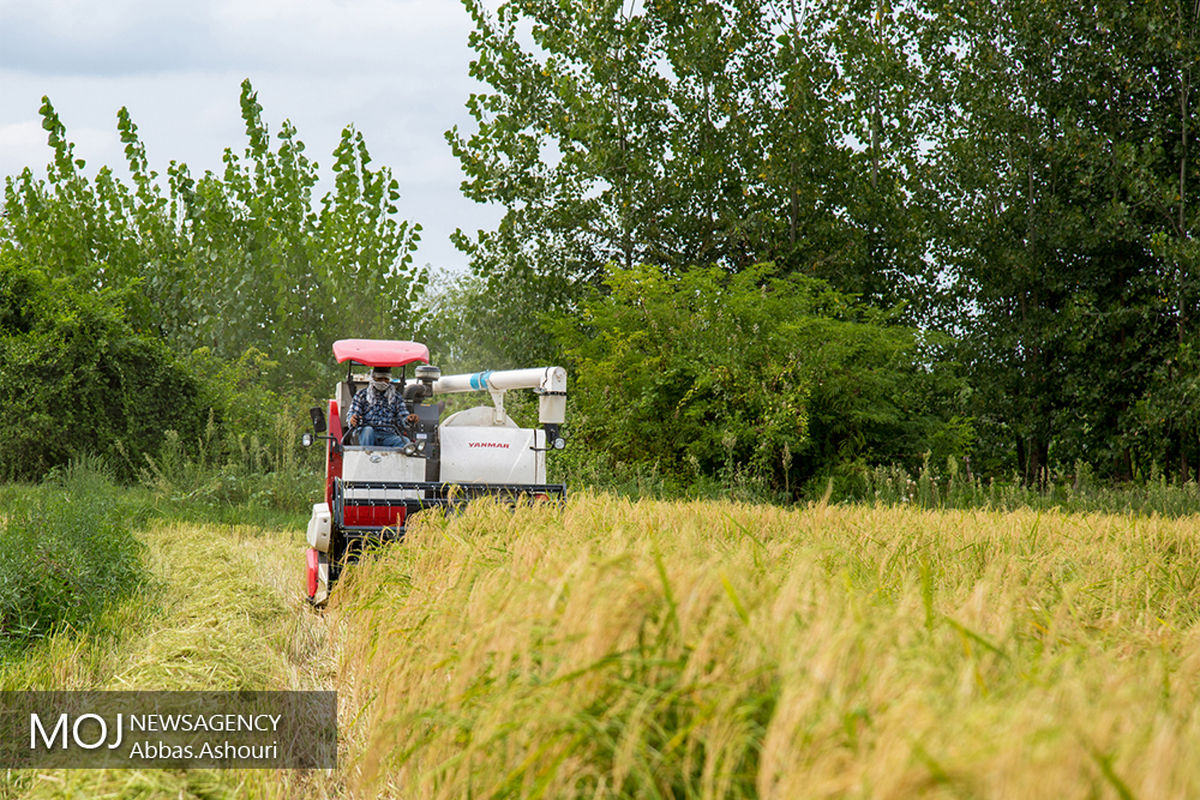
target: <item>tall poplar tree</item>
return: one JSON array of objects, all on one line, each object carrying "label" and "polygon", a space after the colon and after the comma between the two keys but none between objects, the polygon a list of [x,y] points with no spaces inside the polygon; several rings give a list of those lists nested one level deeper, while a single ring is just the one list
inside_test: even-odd
[{"label": "tall poplar tree", "polygon": [[160,337],[181,354],[203,347],[219,358],[233,362],[253,347],[279,364],[272,382],[290,389],[310,388],[327,371],[329,342],[345,336],[409,337],[422,323],[419,300],[428,275],[412,261],[421,226],[397,218],[398,183],[386,167],[375,167],[361,133],[348,126],[333,153],[333,188],[317,202],[318,164],[310,159],[294,126],[286,120],[272,136],[251,83],[244,81],[239,98],[247,143],[240,153],[226,148],[221,172],[194,177],[185,164],[170,162],[165,185],[150,167],[145,147],[126,109],[119,110],[117,122],[131,179],[122,181],[108,166],[89,176],[51,102],[45,98],[41,112],[53,157],[43,179],[29,169],[5,180],[0,244],[21,254],[23,262],[45,269],[52,277],[69,277],[81,290],[119,292],[126,306],[126,317],[137,331]]},{"label": "tall poplar tree", "polygon": [[[1083,459],[1109,474],[1129,476],[1167,454],[1163,447],[1196,419],[1181,407],[1172,365],[1189,357],[1195,292],[1190,253],[1195,218],[1187,187],[1197,165],[1187,133],[1194,107],[1189,86],[1191,65],[1195,63],[1194,20],[1185,11],[1107,1],[1081,6],[1028,0],[940,8],[937,29],[945,35],[929,60],[940,59],[948,90],[942,101],[949,122],[939,146],[939,186],[950,224],[939,243],[939,259],[954,268],[966,312],[963,325],[985,425],[1013,444],[1021,477],[1034,482],[1053,464]],[[1179,412],[1168,421],[1167,407]]]},{"label": "tall poplar tree", "polygon": [[[507,0],[492,15],[480,0],[463,0],[474,20],[472,74],[488,87],[468,100],[476,130],[446,134],[465,171],[464,193],[474,200],[502,205],[506,214],[495,230],[455,236],[477,275],[488,279],[499,306],[529,318],[538,308],[569,307],[582,285],[596,282],[605,264],[650,263],[678,271],[697,265],[718,265],[733,271],[761,261],[824,278],[881,306],[924,298],[934,270],[925,257],[921,150],[926,117],[918,103],[924,78],[914,42],[921,20],[910,5],[861,0],[851,3],[739,0],[603,0]],[[537,350],[536,336],[516,334],[529,327],[498,323],[516,352]]]}]

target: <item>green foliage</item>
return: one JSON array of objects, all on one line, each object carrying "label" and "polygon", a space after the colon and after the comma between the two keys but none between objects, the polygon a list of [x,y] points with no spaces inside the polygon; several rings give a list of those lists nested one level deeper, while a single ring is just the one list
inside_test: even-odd
[{"label": "green foliage", "polygon": [[173,431],[167,431],[160,451],[155,457],[146,457],[146,466],[138,471],[139,482],[166,506],[162,511],[170,517],[181,513],[184,518],[234,522],[262,517],[264,513],[303,514],[320,492],[323,478],[323,460],[319,452],[306,451],[298,443],[307,419],[296,407],[286,405],[271,414],[269,423],[263,429],[247,434],[218,436],[211,425],[204,437],[195,441],[186,441]]},{"label": "green foliage", "polygon": [[208,348],[200,348],[189,354],[185,362],[206,388],[206,396],[219,426],[219,437],[206,427],[203,444],[188,437],[189,445],[198,445],[200,458],[216,462],[223,456],[237,452],[256,437],[267,438],[277,425],[277,417],[282,413],[299,417],[308,406],[299,399],[282,395],[270,387],[270,379],[280,366],[253,346],[234,360],[225,360],[217,357]]},{"label": "green foliage", "polygon": [[90,624],[110,603],[136,590],[148,578],[141,557],[143,547],[131,531],[135,511],[125,503],[99,461],[83,460],[55,473],[45,487],[6,499],[0,527],[0,648],[20,647],[64,627],[79,628]]},{"label": "green foliage", "polygon": [[1200,48],[1200,20],[1194,7],[1104,2],[1090,5],[1020,0],[1005,2],[933,7],[924,59],[942,75],[944,94],[932,98],[946,110],[938,140],[938,187],[947,225],[933,243],[939,259],[957,276],[962,305],[963,359],[971,364],[988,458],[995,468],[1018,468],[1025,482],[1044,480],[1048,470],[1083,458],[1105,474],[1129,478],[1155,460],[1174,461],[1185,480],[1199,457],[1197,419],[1186,410],[1180,385],[1192,381],[1200,302],[1195,239],[1200,223],[1194,188],[1200,163],[1189,125],[1196,114],[1195,65]]},{"label": "green foliage", "polygon": [[[476,130],[446,134],[465,172],[464,193],[476,201],[500,204],[506,213],[497,230],[457,234],[456,242],[502,302],[488,312],[499,327],[527,333],[526,321],[543,309],[569,309],[611,261],[627,269],[645,262],[681,271],[697,264],[717,264],[733,270],[772,260],[785,272],[802,270],[887,308],[906,297],[911,313],[927,305],[912,287],[932,288],[930,265],[922,259],[924,206],[912,200],[922,192],[920,144],[924,124],[912,90],[922,79],[913,41],[919,19],[906,4],[812,2],[769,4],[731,0],[654,0],[641,4],[507,0],[492,14],[480,0],[463,0],[476,25],[469,41],[476,54],[470,73],[489,89],[468,99]],[[537,347],[534,337],[512,334],[514,347]]]},{"label": "green foliage", "polygon": [[166,430],[171,429],[188,438],[198,438],[208,412],[201,385],[161,341],[134,332],[124,317],[119,293],[84,291],[67,278],[49,278],[43,270],[24,265],[15,255],[0,251],[0,405],[6,410],[0,422],[0,478],[33,479],[84,454],[97,454],[131,472],[128,454],[156,453]]},{"label": "green foliage", "polygon": [[[427,276],[411,262],[421,228],[396,218],[399,187],[387,168],[375,168],[361,134],[348,126],[333,154],[334,187],[316,204],[312,193],[319,175],[293,125],[285,121],[273,140],[249,81],[242,84],[241,107],[247,141],[243,154],[225,150],[223,173],[193,178],[186,165],[171,162],[165,185],[150,168],[146,150],[126,109],[119,110],[117,124],[131,178],[122,181],[107,166],[90,178],[49,99],[40,109],[53,157],[42,180],[29,169],[6,180],[0,230],[0,396],[9,412],[0,428],[0,477],[33,478],[81,453],[99,453],[119,466],[125,479],[148,469],[154,480],[226,500],[261,495],[295,497],[282,478],[269,488],[251,485],[250,473],[295,476],[297,425],[279,426],[281,414],[301,421],[310,395],[327,392],[331,369],[328,347],[334,339],[347,336],[410,337],[421,321],[417,303]],[[204,475],[223,469],[220,491],[161,468],[177,456]]]},{"label": "green foliage", "polygon": [[444,276],[432,282],[424,300],[431,322],[424,340],[446,374],[487,369],[514,369],[540,363],[554,363],[560,356],[553,341],[546,337],[537,323],[540,293],[537,287],[518,282],[490,282],[475,274]]},{"label": "green foliage", "polygon": [[611,268],[605,294],[588,299],[579,317],[559,318],[551,326],[570,359],[573,378],[571,428],[579,445],[605,453],[614,464],[657,464],[664,472],[689,479],[717,476],[729,484],[758,479],[773,492],[792,493],[808,477],[841,461],[919,463],[923,453],[934,448],[940,458],[964,452],[970,441],[970,426],[946,413],[961,385],[950,369],[931,369],[918,332],[894,325],[817,280],[797,275],[778,276],[771,267],[759,266],[731,275],[719,269],[693,269],[676,277],[651,267]]},{"label": "green foliage", "polygon": [[137,473],[138,481],[164,504],[164,513],[173,514],[172,509],[183,509],[187,519],[234,521],[260,517],[265,513],[304,513],[321,484],[323,464],[319,448],[307,449],[300,444],[301,433],[311,427],[304,399],[280,394],[269,388],[268,377],[278,366],[253,347],[235,361],[223,361],[204,348],[193,352],[187,362],[206,388],[212,412],[201,436],[191,437],[167,430],[160,451],[146,458]]},{"label": "green foliage", "polygon": [[973,388],[958,404],[976,419],[978,468],[1033,483],[1081,458],[1103,475],[1129,479],[1158,463],[1184,481],[1200,471],[1200,420],[1192,410],[1200,331],[1200,153],[1194,132],[1200,15],[1196,7],[1022,0],[994,3],[762,3],[667,0],[633,4],[508,0],[491,13],[477,0],[463,0],[474,18],[472,74],[489,87],[468,100],[475,129],[447,134],[464,168],[466,195],[506,210],[498,229],[457,237],[494,304],[479,303],[484,324],[501,333],[492,344],[516,361],[541,346],[530,320],[546,309],[571,314],[607,265],[655,264],[678,276],[696,264],[717,264],[733,272],[761,260],[820,278],[878,308],[905,304],[905,318],[954,332]]},{"label": "green foliage", "polygon": [[132,179],[123,182],[107,166],[89,178],[51,102],[45,98],[41,111],[54,157],[42,180],[29,169],[6,180],[0,240],[52,275],[91,291],[117,291],[133,328],[160,337],[179,354],[204,346],[220,360],[235,361],[252,348],[270,355],[275,366],[267,377],[269,387],[307,390],[329,375],[328,343],[344,335],[409,338],[421,321],[417,300],[427,276],[411,263],[421,226],[396,219],[399,185],[387,168],[374,168],[362,135],[348,126],[333,154],[334,188],[316,203],[313,193],[319,175],[293,125],[285,120],[275,138],[275,147],[252,85],[245,81],[239,98],[248,143],[240,155],[226,148],[223,173],[194,178],[185,164],[171,162],[165,186],[149,167],[146,150],[126,109],[118,112],[118,128]]},{"label": "green foliage", "polygon": [[[318,171],[290,122],[272,134],[249,82],[240,97],[247,146],[225,152],[223,171],[198,177],[173,161],[160,181],[125,109],[116,119],[131,179],[104,168],[90,176],[49,99],[40,109],[52,156],[43,179],[28,170],[5,181],[0,239],[61,290],[121,309],[133,333],[157,336],[206,378],[217,432],[209,465],[254,462],[273,407],[329,385],[328,342],[340,336],[425,337],[451,369],[506,368],[558,360],[565,345],[576,360],[575,438],[592,444],[570,468],[585,475],[610,456],[634,484],[669,489],[717,480],[752,491],[789,492],[832,469],[894,463],[911,473],[970,449],[977,473],[1044,483],[1079,459],[1105,478],[1143,478],[1157,468],[1183,482],[1200,473],[1200,244],[1200,159],[1194,130],[1200,15],[1196,7],[1024,0],[976,4],[653,0],[638,4],[573,0],[463,0],[474,22],[472,75],[486,87],[468,99],[473,129],[445,134],[464,171],[463,193],[505,211],[495,231],[458,232],[454,241],[472,260],[472,276],[427,290],[425,273],[411,263],[420,227],[395,218],[399,183],[373,163],[360,133],[347,127],[333,155],[333,190],[314,203]],[[696,299],[794,275],[816,278],[856,302],[826,307],[826,289],[788,289],[788,301],[731,297],[720,310]],[[27,335],[33,312],[12,302],[0,308],[0,327]],[[895,327],[896,321],[952,332],[958,344]],[[696,264],[748,275],[745,286],[704,270],[688,283]],[[689,336],[689,344],[654,342],[650,325]],[[192,458],[204,433],[180,429],[179,447]],[[555,342],[535,322],[547,311],[562,317]],[[11,354],[15,366],[58,353],[44,341],[42,350]],[[31,438],[9,438],[14,453],[29,459]],[[5,291],[23,297],[34,290],[15,279]],[[778,265],[769,280],[755,269],[763,261]],[[242,373],[270,392],[245,389]],[[48,411],[20,408],[44,424]]]}]

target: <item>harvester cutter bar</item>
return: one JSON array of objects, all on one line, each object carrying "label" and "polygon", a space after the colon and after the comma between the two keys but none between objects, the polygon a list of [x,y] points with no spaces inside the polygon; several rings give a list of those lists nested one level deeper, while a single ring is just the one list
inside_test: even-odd
[{"label": "harvester cutter bar", "polygon": [[[566,493],[565,484],[485,483],[434,482],[422,481],[391,481],[383,482],[338,480],[337,496],[344,507],[374,507],[408,505],[415,510],[443,506],[456,506],[484,496],[507,498],[544,496],[561,501]],[[399,497],[394,494],[401,492],[420,492],[422,497]],[[372,493],[384,493],[385,497],[371,496]],[[369,496],[360,496],[364,491]],[[349,496],[352,491],[357,496]]]}]

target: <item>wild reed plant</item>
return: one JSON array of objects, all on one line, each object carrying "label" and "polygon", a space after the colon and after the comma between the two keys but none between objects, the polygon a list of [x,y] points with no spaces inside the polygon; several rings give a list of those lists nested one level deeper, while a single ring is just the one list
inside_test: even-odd
[{"label": "wild reed plant", "polygon": [[362,710],[346,722],[345,778],[353,796],[435,798],[488,797],[770,798],[959,796],[1061,798],[1107,796],[1155,798],[1200,796],[1200,546],[1192,520],[1038,512],[932,511],[917,508],[815,505],[794,510],[716,502],[675,503],[577,495],[562,510],[474,505],[460,516],[416,521],[405,544],[387,548],[346,573],[334,596],[333,623],[343,634],[337,684],[346,706]]},{"label": "wild reed plant", "polygon": [[144,456],[145,464],[134,470],[141,484],[163,503],[165,514],[176,508],[189,518],[241,520],[276,521],[281,513],[305,514],[320,493],[321,472],[324,467],[323,448],[304,449],[300,446],[301,434],[311,424],[307,415],[289,406],[279,410],[270,417],[270,428],[247,435],[222,435],[211,417],[202,437],[195,441],[185,441],[174,431],[166,430],[158,457]]}]

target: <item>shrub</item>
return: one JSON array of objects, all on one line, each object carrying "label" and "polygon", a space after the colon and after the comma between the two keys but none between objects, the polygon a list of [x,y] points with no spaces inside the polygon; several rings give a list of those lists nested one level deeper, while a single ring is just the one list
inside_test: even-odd
[{"label": "shrub", "polygon": [[952,414],[953,399],[964,385],[953,370],[937,365],[937,348],[931,338],[830,289],[825,283],[800,275],[778,276],[768,264],[734,274],[699,267],[674,276],[653,267],[610,269],[606,293],[593,296],[578,314],[549,323],[567,354],[574,379],[571,428],[578,442],[624,464],[653,464],[689,484],[714,479],[793,495],[809,478],[843,462],[894,463],[918,468],[927,451],[937,460],[962,454],[972,438],[970,423]]},{"label": "shrub", "polygon": [[126,478],[145,453],[158,453],[165,430],[175,430],[186,439],[198,438],[209,415],[200,384],[159,340],[135,330],[124,318],[120,303],[108,293],[83,290],[66,279],[51,280],[42,270],[21,263],[14,255],[0,252],[0,408],[0,479],[36,479],[84,454],[98,454],[119,467]]},{"label": "shrub", "polygon": [[118,501],[118,490],[95,458],[55,472],[45,486],[17,497],[7,504],[0,534],[0,648],[18,646],[47,635],[62,626],[81,627],[93,621],[107,604],[135,590],[148,575],[141,559],[142,544],[131,532],[131,510]]}]

